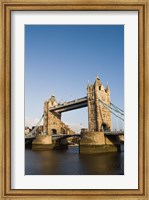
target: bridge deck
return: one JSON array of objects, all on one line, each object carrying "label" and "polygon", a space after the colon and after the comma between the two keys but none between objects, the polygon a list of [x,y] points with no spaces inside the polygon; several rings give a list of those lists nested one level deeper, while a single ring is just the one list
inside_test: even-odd
[{"label": "bridge deck", "polygon": [[63,139],[71,137],[81,137],[81,134],[61,134],[59,135],[52,135],[52,138],[55,140],[59,139]]},{"label": "bridge deck", "polygon": [[104,133],[105,136],[112,135],[110,136],[114,135],[112,136],[117,135],[124,135],[124,131],[113,131],[111,132],[104,132]]},{"label": "bridge deck", "polygon": [[[75,136],[78,137],[82,135],[80,134],[54,134],[56,135],[52,135],[52,137],[53,139],[62,138],[75,137]],[[35,136],[25,136],[25,140],[30,139],[34,139],[37,137]]]},{"label": "bridge deck", "polygon": [[[63,138],[72,137],[77,136],[75,137],[80,136],[82,135],[78,133],[79,134],[56,134],[51,136],[54,138]],[[119,135],[124,135],[124,131],[113,131],[111,132],[104,132],[104,135],[107,136],[112,135],[110,136]],[[25,139],[31,139],[36,138],[36,136],[25,136]]]},{"label": "bridge deck", "polygon": [[32,139],[36,138],[36,136],[25,136],[25,139]]},{"label": "bridge deck", "polygon": [[50,108],[50,111],[55,111],[60,113],[76,109],[82,108],[87,106],[88,105],[87,102],[87,96],[85,97],[71,101],[58,105],[54,107]]}]

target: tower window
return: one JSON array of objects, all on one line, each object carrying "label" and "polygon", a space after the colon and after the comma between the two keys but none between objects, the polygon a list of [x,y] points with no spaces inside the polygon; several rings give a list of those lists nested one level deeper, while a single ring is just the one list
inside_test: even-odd
[{"label": "tower window", "polygon": [[99,90],[101,90],[101,86],[99,86]]}]

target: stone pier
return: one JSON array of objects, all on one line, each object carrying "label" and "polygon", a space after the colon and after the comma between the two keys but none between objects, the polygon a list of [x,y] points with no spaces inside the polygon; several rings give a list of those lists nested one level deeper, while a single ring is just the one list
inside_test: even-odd
[{"label": "stone pier", "polygon": [[79,149],[80,154],[89,154],[96,153],[109,152],[113,152],[120,151],[120,145],[119,136],[108,136],[108,137],[104,135],[104,132],[93,132],[89,131],[91,132],[87,132],[82,135],[82,138],[80,142],[80,147],[79,145],[80,151]]},{"label": "stone pier", "polygon": [[37,138],[33,140],[32,145],[32,149],[35,150],[51,150],[66,149],[68,148],[68,144],[67,139],[60,140],[54,141],[53,141],[51,136],[49,135],[39,135],[36,137]]},{"label": "stone pier", "polygon": [[43,150],[47,149],[48,150],[53,149],[52,137],[49,135],[39,135],[36,137],[37,138],[33,140],[32,145],[32,149],[35,150]]}]

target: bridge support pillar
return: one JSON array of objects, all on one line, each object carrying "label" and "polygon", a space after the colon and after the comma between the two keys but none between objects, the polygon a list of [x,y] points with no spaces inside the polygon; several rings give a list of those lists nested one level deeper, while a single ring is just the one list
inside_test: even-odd
[{"label": "bridge support pillar", "polygon": [[67,139],[60,140],[54,141],[52,140],[52,136],[48,135],[39,135],[36,137],[37,138],[33,140],[32,145],[32,149],[35,150],[53,150],[62,149],[66,149],[68,148],[68,144]]},{"label": "bridge support pillar", "polygon": [[80,154],[91,154],[96,153],[109,152],[113,152],[120,151],[120,143],[117,137],[114,137],[110,136],[110,138],[107,138],[104,134],[104,132],[86,132],[88,133],[84,133],[80,142],[80,147],[79,145],[80,150]]},{"label": "bridge support pillar", "polygon": [[48,135],[39,135],[36,137],[37,138],[33,140],[32,145],[32,149],[35,150],[41,150],[52,149],[53,147],[52,136]]}]

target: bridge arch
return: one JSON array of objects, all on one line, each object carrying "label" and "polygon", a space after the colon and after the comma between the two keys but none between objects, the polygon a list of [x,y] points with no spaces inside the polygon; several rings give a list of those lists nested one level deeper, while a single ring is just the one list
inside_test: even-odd
[{"label": "bridge arch", "polygon": [[57,134],[57,130],[55,129],[53,129],[51,130],[52,134],[53,135]]},{"label": "bridge arch", "polygon": [[106,123],[102,123],[101,127],[101,131],[102,129],[105,133],[105,131],[110,131],[110,128],[108,124]]}]

